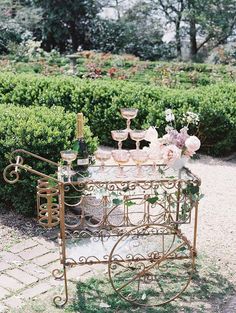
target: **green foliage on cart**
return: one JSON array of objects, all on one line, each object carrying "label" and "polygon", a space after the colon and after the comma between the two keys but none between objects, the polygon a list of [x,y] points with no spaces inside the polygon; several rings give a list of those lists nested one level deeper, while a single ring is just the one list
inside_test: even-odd
[{"label": "green foliage on cart", "polygon": [[74,112],[78,112],[82,111],[88,119],[92,131],[94,135],[98,136],[102,144],[114,144],[111,138],[110,131],[113,129],[121,129],[125,128],[125,121],[120,118],[119,108],[124,107],[135,107],[139,109],[139,114],[132,124],[132,128],[142,128],[152,125],[156,125],[161,136],[164,134],[166,125],[164,111],[167,108],[172,108],[176,117],[176,128],[181,127],[182,114],[189,110],[200,114],[200,124],[198,129],[191,129],[191,133],[197,132],[202,142],[202,151],[214,155],[221,155],[230,153],[234,151],[236,147],[236,85],[232,83],[226,83],[183,90],[164,87],[159,87],[115,80],[89,80],[63,76],[57,77],[47,77],[39,75],[33,75],[23,74],[19,75],[5,74],[0,74],[0,103],[10,103],[22,106],[38,105],[50,107],[55,105],[63,106],[66,111]]},{"label": "green foliage on cart", "polygon": [[[9,160],[11,152],[16,149],[24,149],[56,162],[60,160],[60,151],[67,149],[72,147],[72,143],[75,137],[76,119],[76,114],[67,112],[61,107],[52,106],[51,108],[43,107],[21,107],[13,105],[0,105],[0,173],[2,173],[5,167],[9,164]],[[38,177],[22,170],[20,175],[20,179],[16,184],[12,185],[5,183],[2,174],[0,176],[0,200],[4,206],[13,207],[18,211],[26,215],[31,215],[35,213],[36,201],[36,185]],[[54,173],[56,168],[45,166],[42,162],[26,159],[28,164],[35,169],[44,173]],[[91,154],[97,147],[97,138],[93,137],[88,125],[85,128],[85,137]]]}]

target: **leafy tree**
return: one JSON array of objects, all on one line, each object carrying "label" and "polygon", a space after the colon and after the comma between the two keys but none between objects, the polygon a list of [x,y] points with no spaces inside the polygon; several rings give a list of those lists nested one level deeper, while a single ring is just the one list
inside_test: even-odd
[{"label": "leafy tree", "polygon": [[158,9],[163,13],[164,13],[165,17],[167,20],[167,24],[173,24],[175,28],[175,33],[176,47],[177,57],[181,59],[181,49],[182,45],[181,40],[181,24],[183,20],[184,16],[184,13],[186,6],[185,0],[154,0],[153,4],[155,9],[155,5],[158,5],[157,9]]},{"label": "leafy tree", "polygon": [[32,8],[30,1],[0,0],[0,52],[9,52],[9,46],[12,42],[18,44],[23,40],[33,37],[37,28],[37,25],[41,19],[41,10],[38,8]]},{"label": "leafy tree", "polygon": [[94,24],[94,20],[99,12],[101,7],[96,0],[34,0],[34,3],[43,9],[43,20],[42,29],[43,45],[46,50],[50,50],[53,48],[58,47],[61,52],[63,52],[71,45],[72,50],[76,51],[80,45],[84,49],[91,49],[91,31]]},{"label": "leafy tree", "polygon": [[164,33],[161,26],[156,17],[153,13],[152,7],[144,1],[139,1],[131,8],[125,13],[123,17],[123,21],[127,26],[128,31],[127,36],[128,41],[125,48],[126,52],[134,54],[144,59],[148,59],[152,60],[159,59],[162,55],[163,42],[162,39]]},{"label": "leafy tree", "polygon": [[97,22],[93,34],[93,48],[99,50],[106,52],[121,53],[128,53],[133,54],[143,59],[155,60],[160,58],[164,55],[163,51],[164,47],[162,39],[163,34],[160,26],[156,19],[152,14],[152,8],[143,1],[140,1],[131,8],[126,11],[120,19],[116,20],[101,20]]},{"label": "leafy tree", "polygon": [[124,10],[124,6],[126,2],[126,0],[106,0],[102,2],[103,7],[107,7],[115,10],[116,12],[116,17],[119,21],[121,18],[122,14]]},{"label": "leafy tree", "polygon": [[93,49],[98,50],[105,52],[109,52],[116,53],[124,52],[124,47],[126,46],[127,40],[127,25],[121,21],[119,21],[108,19],[97,19],[91,34],[92,40],[92,45]]},{"label": "leafy tree", "polygon": [[155,0],[153,3],[155,9],[160,12],[164,13],[167,23],[170,23],[175,26],[175,36],[176,40],[177,56],[181,57],[182,37],[187,35],[189,37],[190,47],[190,56],[193,61],[197,56],[201,48],[207,45],[211,48],[226,42],[228,38],[232,35],[236,25],[236,0]]},{"label": "leafy tree", "polygon": [[[187,5],[186,18],[185,20],[188,25],[188,30],[190,42],[190,53],[191,59],[195,59],[199,51],[203,46],[207,45],[211,47],[216,47],[221,44],[226,43],[228,38],[232,35],[234,30],[236,26],[236,0],[187,0]],[[200,38],[199,40],[196,38]]]}]

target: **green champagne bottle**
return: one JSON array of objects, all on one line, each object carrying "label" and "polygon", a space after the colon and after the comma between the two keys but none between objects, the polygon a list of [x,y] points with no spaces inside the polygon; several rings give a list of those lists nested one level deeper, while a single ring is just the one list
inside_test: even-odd
[{"label": "green champagne bottle", "polygon": [[73,150],[77,152],[78,153],[76,163],[74,167],[74,168],[78,174],[85,175],[85,177],[88,170],[89,160],[88,149],[87,144],[84,138],[84,120],[83,113],[78,113],[77,116],[77,137],[73,147]]}]

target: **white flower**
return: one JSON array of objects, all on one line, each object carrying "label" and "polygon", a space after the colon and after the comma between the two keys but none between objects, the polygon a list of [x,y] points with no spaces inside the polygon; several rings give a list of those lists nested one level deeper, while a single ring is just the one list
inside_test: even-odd
[{"label": "white flower", "polygon": [[175,117],[171,109],[167,109],[165,110],[166,120],[167,122],[171,122],[175,120]]},{"label": "white flower", "polygon": [[182,127],[184,128],[180,129],[180,133],[190,136],[188,134],[188,127],[184,126],[186,127]]},{"label": "white flower", "polygon": [[169,115],[173,114],[173,113],[171,109],[166,109],[165,111],[165,115]]},{"label": "white flower", "polygon": [[175,120],[175,118],[173,114],[169,115],[166,116],[166,121],[169,122],[171,122]]},{"label": "white flower", "polygon": [[145,151],[148,153],[150,152],[150,148],[146,146],[141,149]]},{"label": "white flower", "polygon": [[109,304],[102,302],[98,305],[102,308],[110,308],[111,306]]},{"label": "white flower", "polygon": [[199,115],[193,112],[189,111],[188,112],[187,111],[185,115],[184,113],[184,120],[183,118],[184,122],[186,120],[188,124],[193,124],[197,125],[199,122]]},{"label": "white flower", "polygon": [[198,150],[200,148],[201,144],[200,140],[195,136],[190,136],[190,137],[186,139],[185,144],[186,147],[189,152],[194,152]]},{"label": "white flower", "polygon": [[150,142],[154,142],[158,140],[158,133],[155,128],[156,127],[151,126],[151,128],[150,126],[146,132],[145,139],[145,140]]}]

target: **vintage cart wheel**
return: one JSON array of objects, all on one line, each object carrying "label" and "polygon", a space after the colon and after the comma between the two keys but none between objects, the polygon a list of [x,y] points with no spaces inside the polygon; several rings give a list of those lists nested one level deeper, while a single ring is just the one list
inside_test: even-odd
[{"label": "vintage cart wheel", "polygon": [[188,240],[176,228],[169,226],[152,224],[154,225],[139,226],[130,229],[121,236],[116,243],[111,251],[109,258],[108,267],[109,279],[114,290],[125,300],[137,305],[146,306],[159,306],[167,303],[179,297],[189,285],[194,268],[195,254]]}]

